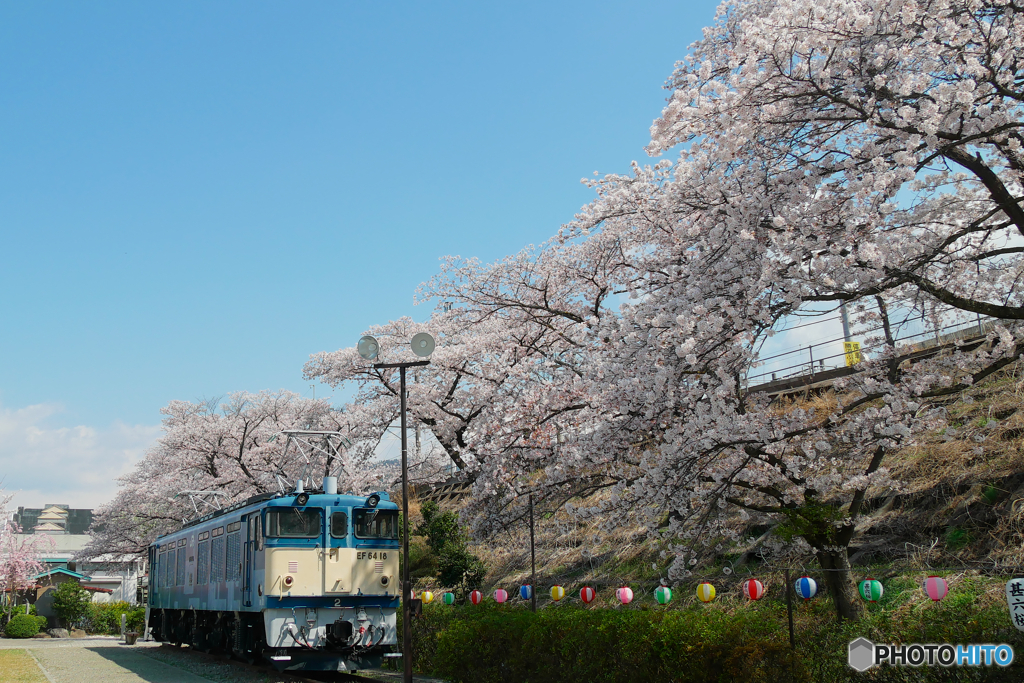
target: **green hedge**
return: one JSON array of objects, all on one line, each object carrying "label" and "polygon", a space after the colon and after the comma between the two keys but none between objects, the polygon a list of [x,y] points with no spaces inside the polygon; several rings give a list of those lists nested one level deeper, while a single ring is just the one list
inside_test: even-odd
[{"label": "green hedge", "polygon": [[472,608],[429,608],[415,626],[417,668],[456,683],[483,683],[513,681],[520,683],[553,683],[565,681],[607,682],[653,680],[682,683],[712,681],[811,681],[801,661],[791,653],[787,637],[775,624],[752,613],[748,617],[712,611],[699,615],[684,610],[599,610],[568,608],[544,610],[535,615],[527,610],[480,606]]},{"label": "green hedge", "polygon": [[46,625],[46,618],[34,616],[30,615],[20,614],[13,617],[6,626],[5,633],[9,638],[30,638],[40,632]]},{"label": "green hedge", "polygon": [[127,614],[127,627],[129,631],[142,632],[144,627],[145,607],[141,606],[134,606],[122,601],[123,602],[99,603],[90,603],[84,619],[83,626],[88,633],[111,635],[119,635],[121,614]]},{"label": "green hedge", "polygon": [[[827,596],[795,604],[796,652],[790,649],[786,609],[780,589],[755,604],[737,599],[724,599],[714,605],[674,604],[668,608],[644,604],[621,608],[583,608],[570,605],[549,606],[535,614],[520,606],[428,604],[413,625],[415,670],[456,683],[554,683],[638,681],[654,680],[666,683],[748,681],[754,683],[860,683],[864,681],[1024,681],[1024,636],[1010,624],[1000,581],[960,578],[943,602],[933,603],[922,595],[915,577],[888,579],[884,600],[867,606],[863,619],[839,624]],[[1017,655],[1010,668],[986,667],[882,667],[860,675],[846,665],[848,643],[862,635],[877,643],[1008,643]]]},{"label": "green hedge", "polygon": [[14,607],[11,615],[12,617],[19,614],[27,614],[35,616],[38,613],[34,604],[26,605],[27,604],[22,604]]}]

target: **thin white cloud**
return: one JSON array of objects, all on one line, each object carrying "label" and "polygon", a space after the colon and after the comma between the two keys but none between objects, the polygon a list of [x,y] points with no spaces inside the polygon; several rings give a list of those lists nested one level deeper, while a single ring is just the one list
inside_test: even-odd
[{"label": "thin white cloud", "polygon": [[15,494],[13,506],[38,507],[48,503],[66,504],[78,508],[95,508],[113,498],[117,488],[116,478],[128,472],[161,433],[160,425],[128,425],[117,422],[105,428],[81,425],[69,426],[60,424],[61,406],[54,404],[40,404],[18,409],[0,408],[0,476],[7,491]]}]

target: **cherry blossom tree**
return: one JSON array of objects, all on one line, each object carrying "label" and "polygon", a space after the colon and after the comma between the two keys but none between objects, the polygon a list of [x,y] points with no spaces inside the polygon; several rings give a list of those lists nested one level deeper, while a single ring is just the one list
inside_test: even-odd
[{"label": "cherry blossom tree", "polygon": [[[585,378],[589,342],[588,320],[607,314],[615,292],[610,286],[613,271],[625,263],[620,245],[597,236],[586,245],[553,243],[526,250],[487,266],[474,259],[445,258],[440,273],[420,289],[420,301],[435,301],[440,305],[422,325],[405,318],[367,330],[382,342],[382,359],[395,360],[410,354],[405,347],[413,334],[429,330],[438,340],[430,366],[418,369],[409,385],[408,408],[411,421],[430,428],[454,465],[475,481],[479,500],[491,511],[508,507],[526,490],[509,474],[554,461],[566,426],[593,419]],[[376,419],[367,425],[373,434],[381,434],[397,417],[399,400],[397,378],[391,370],[377,370],[351,348],[314,355],[306,367],[306,377],[335,385],[348,381],[359,384],[355,404]],[[587,472],[574,472],[572,482],[578,495],[592,480]],[[506,516],[486,514],[477,519],[482,533],[490,520],[505,525]],[[616,277],[620,282],[631,277],[625,272]]]},{"label": "cherry blossom tree", "polygon": [[0,487],[0,595],[2,599],[4,623],[9,620],[15,605],[17,592],[30,588],[33,584],[32,577],[43,571],[43,565],[40,560],[41,552],[53,543],[47,535],[21,535],[21,530],[11,519],[8,506],[13,498],[13,494],[8,494]]},{"label": "cherry blossom tree", "polygon": [[[594,330],[609,351],[594,370],[614,379],[592,385],[604,397],[607,419],[587,431],[592,443],[634,445],[632,466],[619,470],[615,504],[644,506],[668,533],[688,542],[677,545],[678,570],[694,564],[732,533],[727,523],[731,509],[781,523],[816,550],[840,616],[856,616],[847,553],[869,491],[895,486],[884,466],[886,457],[941,418],[941,401],[1017,360],[1021,352],[1022,196],[1020,7],[1004,2],[861,2],[741,1],[722,4],[718,19],[670,78],[671,100],[652,130],[652,153],[678,148],[679,159],[595,182],[600,198],[562,232],[567,240],[605,231],[630,244],[638,272],[620,316],[604,317]],[[745,389],[743,379],[758,362],[757,350],[787,316],[820,303],[860,303],[881,324],[881,353],[838,387],[840,396],[825,408],[782,410],[778,404]],[[991,341],[908,366],[899,364],[889,310],[922,302],[989,316],[999,321]]]},{"label": "cherry blossom tree", "polygon": [[[292,449],[284,455],[285,438],[276,436],[284,429],[337,431],[355,438],[366,420],[333,408],[326,401],[305,399],[291,392],[264,392],[254,394],[241,392],[230,395],[223,403],[217,400],[201,402],[173,401],[162,410],[164,434],[129,474],[121,479],[119,492],[113,501],[99,509],[93,527],[94,539],[83,555],[142,555],[153,538],[178,528],[184,520],[257,494],[279,490],[281,486],[293,487],[301,476],[314,483],[327,474],[338,476],[341,490],[378,490],[393,474],[367,462],[367,454],[342,450],[337,457],[314,451],[309,464]],[[188,496],[187,491],[215,492],[219,495]]]},{"label": "cherry blossom tree", "polygon": [[[1022,195],[1021,102],[1024,95],[1022,8],[1010,1],[736,0],[722,4],[716,20],[668,80],[672,98],[652,128],[651,153],[679,156],[591,182],[598,195],[551,243],[488,266],[450,258],[423,294],[445,304],[421,327],[406,319],[370,331],[388,339],[403,340],[425,328],[441,337],[434,362],[409,392],[414,417],[435,429],[453,461],[476,477],[478,530],[508,522],[526,490],[557,500],[608,489],[579,513],[640,515],[669,546],[677,578],[737,540],[738,519],[764,522],[808,545],[817,555],[840,617],[857,616],[847,552],[870,497],[899,486],[886,471],[887,457],[942,421],[943,401],[1018,360],[1022,351]],[[827,399],[787,406],[747,386],[745,379],[760,362],[759,349],[792,315],[846,303],[877,329],[877,351]],[[990,337],[911,364],[900,362],[898,312],[913,307],[985,315],[996,322]],[[358,402],[379,416],[375,431],[395,416],[394,379],[370,370],[349,350],[313,357],[306,376],[362,383]]]}]

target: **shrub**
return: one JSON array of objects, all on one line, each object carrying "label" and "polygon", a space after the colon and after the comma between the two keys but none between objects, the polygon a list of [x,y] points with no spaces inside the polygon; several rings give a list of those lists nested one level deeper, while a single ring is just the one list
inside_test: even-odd
[{"label": "shrub", "polygon": [[93,603],[89,604],[84,620],[84,629],[91,633],[110,635],[120,635],[121,614],[127,614],[127,630],[142,633],[144,622],[145,608],[131,605],[124,601],[108,603]]},{"label": "shrub", "polygon": [[53,608],[58,617],[63,621],[68,628],[80,621],[88,612],[91,599],[89,592],[84,589],[75,581],[64,581],[53,592]]},{"label": "shrub", "polygon": [[[422,505],[421,512],[424,522],[416,528],[414,534],[426,537],[426,544],[436,557],[437,577],[442,585],[452,587],[461,593],[467,588],[478,584],[486,573],[486,569],[480,559],[468,551],[466,534],[460,525],[458,513],[454,511],[442,511],[436,502],[428,501]],[[427,563],[425,559],[420,559],[420,564]]]},{"label": "shrub", "polygon": [[[39,617],[21,614],[13,617],[8,623],[5,630],[7,637],[14,638],[30,638],[40,632]],[[45,618],[43,622],[45,626]]]},{"label": "shrub", "polygon": [[532,683],[557,683],[573,681],[608,683],[625,680],[661,680],[682,683],[726,680],[806,682],[810,679],[801,661],[789,650],[788,637],[778,626],[778,614],[767,618],[760,612],[730,615],[716,610],[641,610],[560,608],[543,610],[535,615],[524,609],[477,606],[426,610],[416,625],[416,667],[455,682],[479,682],[528,681]]},{"label": "shrub", "polygon": [[145,629],[145,606],[138,606],[133,608],[128,614],[127,624],[128,630],[140,634],[144,633]]}]

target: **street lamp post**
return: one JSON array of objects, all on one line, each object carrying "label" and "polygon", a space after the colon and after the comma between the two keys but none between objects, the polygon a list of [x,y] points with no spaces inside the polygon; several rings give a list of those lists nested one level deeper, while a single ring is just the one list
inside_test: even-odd
[{"label": "street lamp post", "polygon": [[[373,369],[400,369],[400,408],[403,526],[403,561],[402,584],[403,628],[403,647],[404,683],[412,683],[411,588],[409,554],[409,511],[408,507],[409,495],[407,431],[406,415],[407,410],[406,371],[409,367],[429,366],[430,360],[393,363],[374,363]],[[411,344],[413,352],[418,356],[424,357],[430,355],[434,349],[434,339],[426,333],[419,333],[413,337]],[[359,342],[357,348],[360,356],[371,361],[377,357],[380,347],[376,339],[365,335]]]}]

